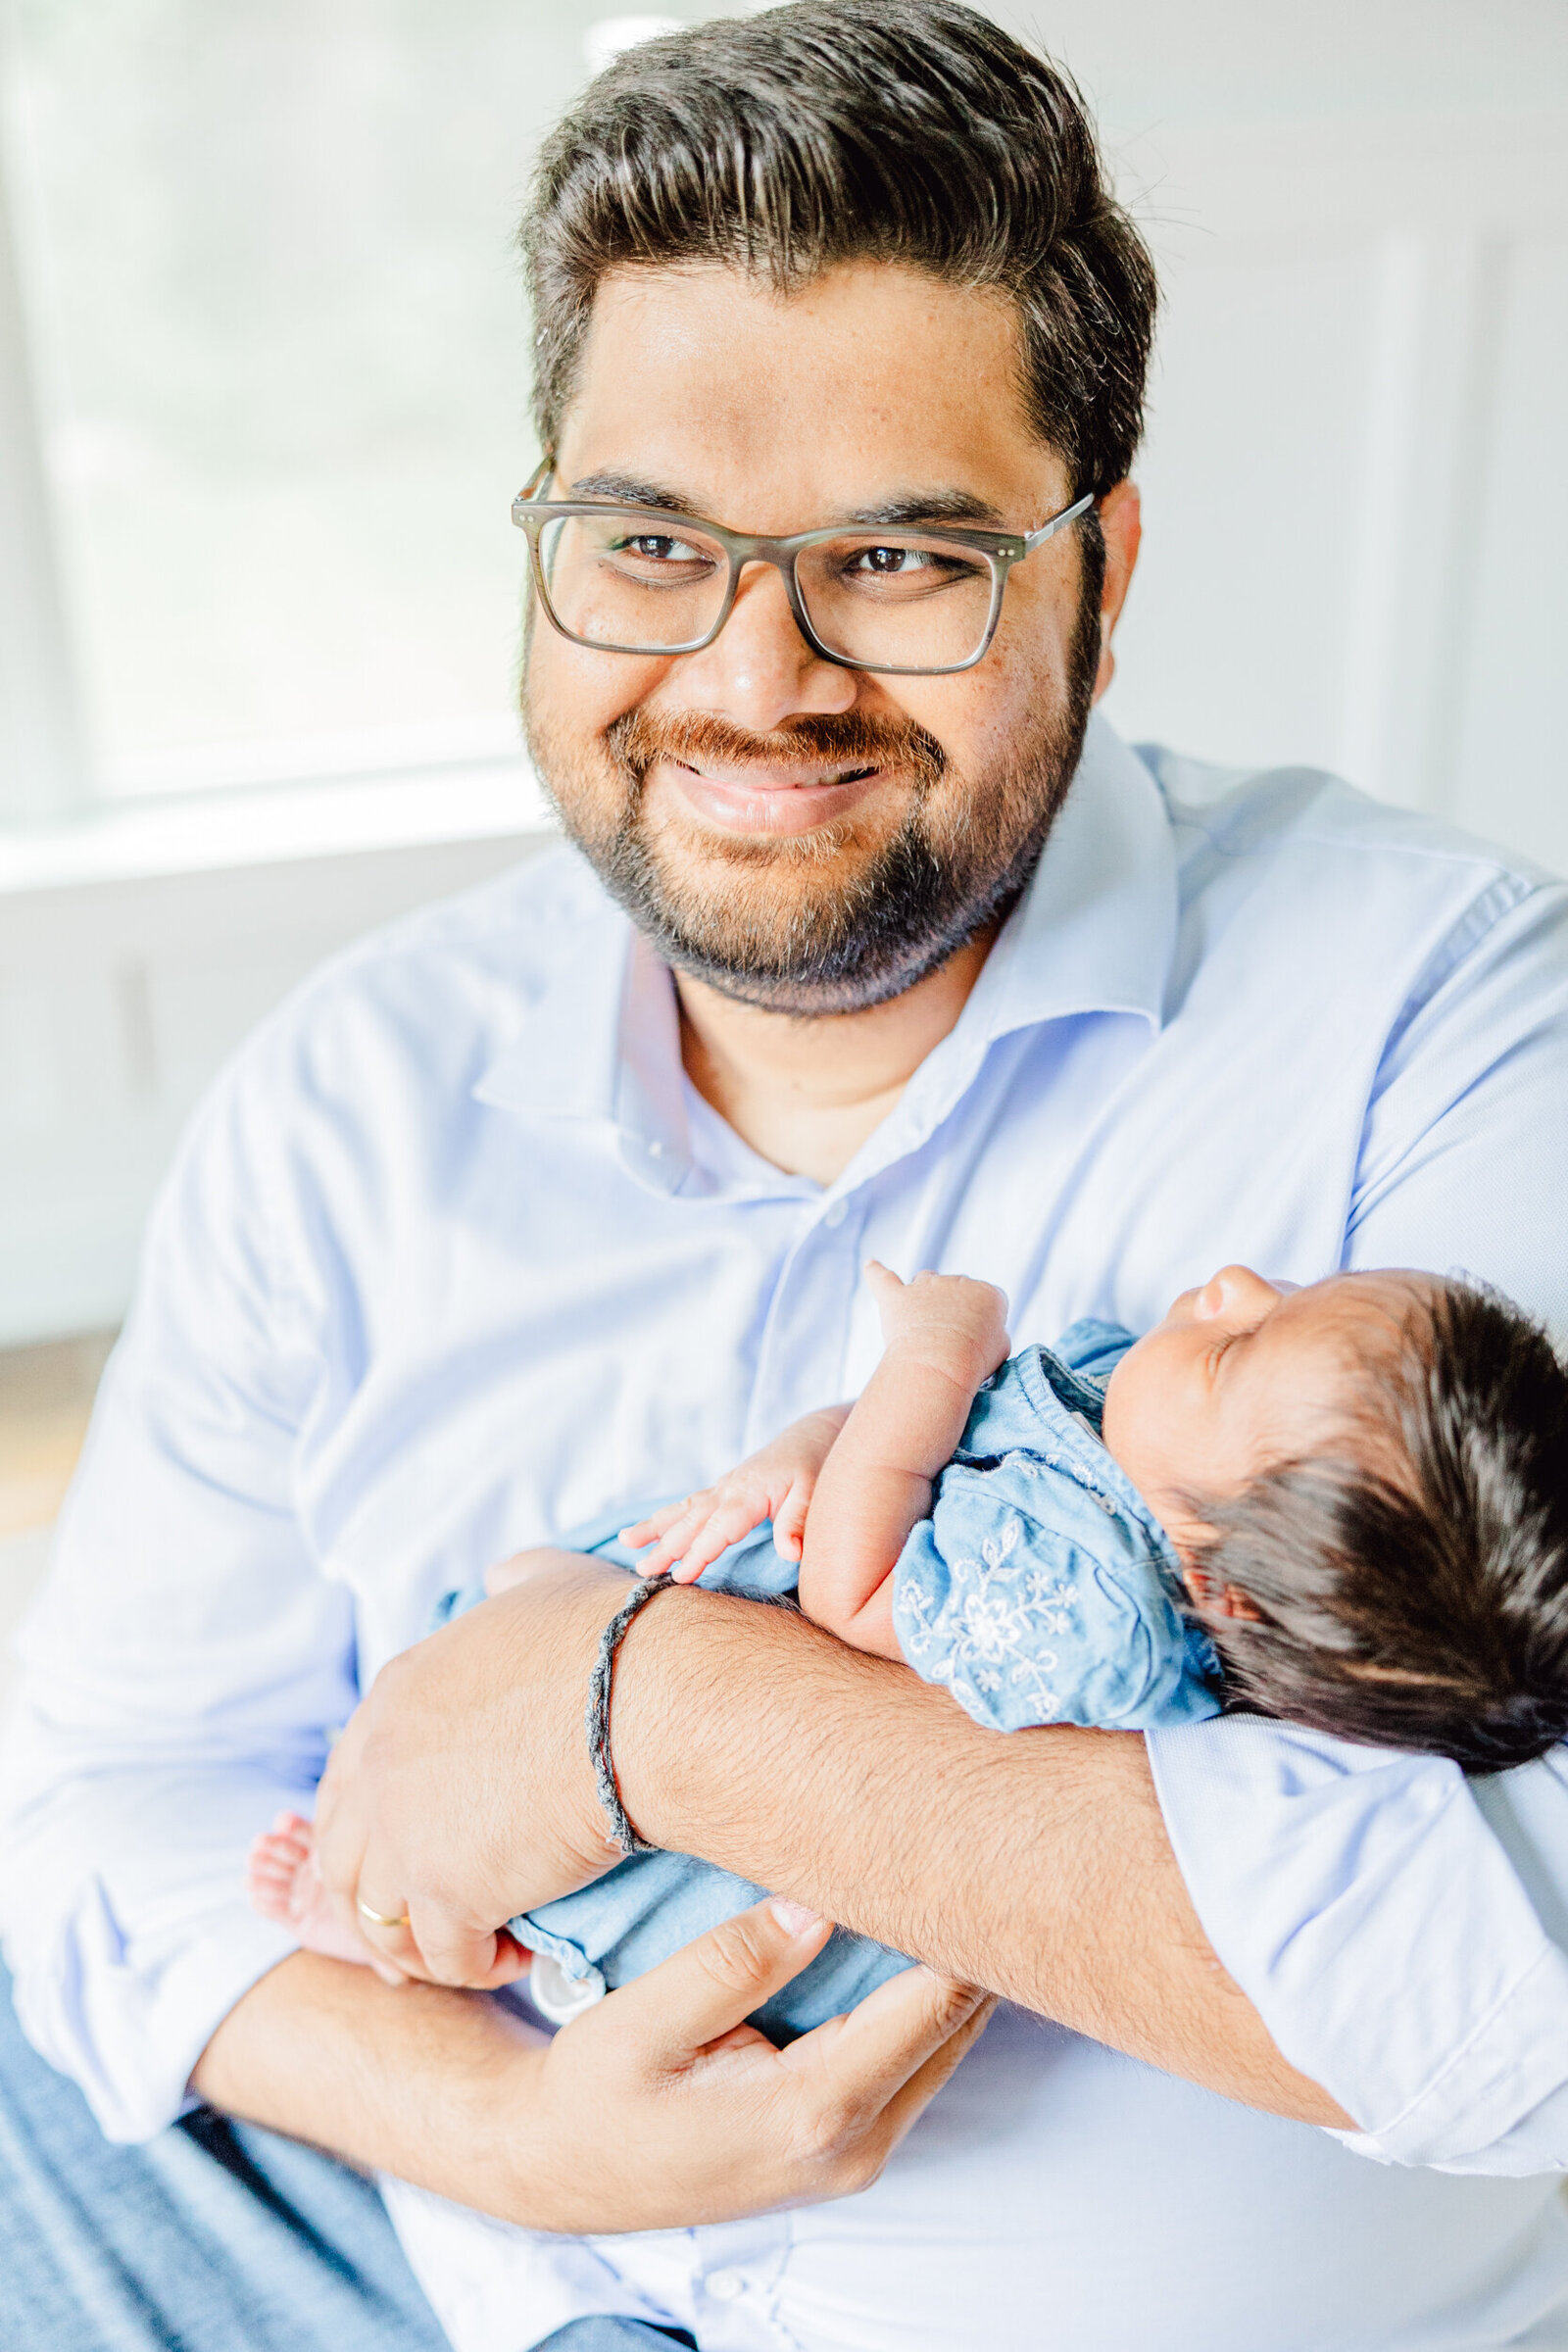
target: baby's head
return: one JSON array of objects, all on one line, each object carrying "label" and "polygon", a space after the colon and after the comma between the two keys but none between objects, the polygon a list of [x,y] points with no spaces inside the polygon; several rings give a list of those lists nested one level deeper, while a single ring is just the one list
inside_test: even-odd
[{"label": "baby's head", "polygon": [[1540,1330],[1502,1298],[1464,1283],[1404,1271],[1343,1275],[1298,1290],[1231,1266],[1181,1298],[1116,1368],[1105,1396],[1104,1442],[1169,1532],[1182,1558],[1193,1612],[1216,1642],[1233,1695],[1259,1711],[1356,1740],[1445,1753],[1472,1773],[1522,1763],[1568,1736],[1568,1376]]}]

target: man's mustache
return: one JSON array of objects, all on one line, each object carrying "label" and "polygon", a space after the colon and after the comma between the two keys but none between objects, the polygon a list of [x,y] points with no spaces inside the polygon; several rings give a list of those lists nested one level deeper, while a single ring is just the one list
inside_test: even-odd
[{"label": "man's mustache", "polygon": [[701,712],[655,712],[639,708],[622,714],[606,729],[605,744],[628,781],[639,787],[655,760],[669,759],[695,767],[706,762],[728,768],[808,762],[841,770],[886,766],[912,774],[921,792],[933,786],[947,767],[947,757],[937,740],[913,721],[858,712],[803,714],[784,727],[761,733],[748,731],[715,714]]}]

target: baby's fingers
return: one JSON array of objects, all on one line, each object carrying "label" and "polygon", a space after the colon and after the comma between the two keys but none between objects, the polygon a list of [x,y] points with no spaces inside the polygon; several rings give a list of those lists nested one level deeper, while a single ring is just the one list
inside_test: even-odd
[{"label": "baby's fingers", "polygon": [[679,1582],[688,1582],[697,1571],[687,1572],[683,1564],[689,1557],[691,1545],[708,1519],[712,1506],[705,1502],[700,1508],[686,1513],[664,1533],[657,1544],[639,1564],[639,1574],[646,1578],[671,1572]]},{"label": "baby's fingers", "polygon": [[733,1544],[752,1531],[769,1515],[767,1497],[755,1494],[721,1494],[703,1525],[686,1541],[679,1581],[688,1582],[700,1575]]},{"label": "baby's fingers", "polygon": [[797,1561],[802,1553],[805,1530],[812,1490],[811,1483],[798,1478],[791,1487],[781,1505],[773,1514],[773,1535],[775,1547],[783,1557]]},{"label": "baby's fingers", "polygon": [[673,1531],[689,1518],[694,1519],[713,1501],[713,1489],[696,1492],[661,1507],[638,1522],[619,1531],[619,1539],[633,1548],[641,1548]]}]

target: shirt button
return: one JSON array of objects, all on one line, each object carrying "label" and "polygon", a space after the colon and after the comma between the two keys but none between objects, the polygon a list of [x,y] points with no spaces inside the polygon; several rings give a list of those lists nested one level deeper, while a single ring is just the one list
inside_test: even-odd
[{"label": "shirt button", "polygon": [[833,1201],[825,1211],[822,1221],[825,1226],[831,1229],[837,1229],[844,1221],[847,1214],[847,1207],[844,1200],[840,1199]]},{"label": "shirt button", "polygon": [[746,2281],[742,2273],[731,2268],[714,2272],[707,2281],[707,2292],[712,2298],[720,2302],[732,2302],[744,2294]]},{"label": "shirt button", "polygon": [[648,1147],[650,1156],[655,1159],[662,1159],[665,1152],[665,1146],[661,1142],[656,1140],[650,1143]]}]

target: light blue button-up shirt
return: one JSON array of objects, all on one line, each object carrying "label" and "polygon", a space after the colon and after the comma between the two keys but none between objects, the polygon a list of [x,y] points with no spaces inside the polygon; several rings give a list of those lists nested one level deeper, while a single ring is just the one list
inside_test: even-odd
[{"label": "light blue button-up shirt", "polygon": [[[1518,862],[1303,772],[1228,779],[1163,755],[1133,756],[1099,721],[1032,890],[997,945],[960,1019],[840,1180],[825,1191],[753,1156],[685,1085],[671,983],[575,857],[564,851],[377,936],[319,974],[260,1030],[199,1112],[152,1222],[139,1299],[108,1376],[47,1590],[24,1637],[27,1676],[6,1770],[0,1908],[25,2028],[121,2137],[149,2133],[179,2108],[190,2067],[221,2014],[290,1944],[242,1894],[245,1847],[279,1805],[309,1797],[333,1728],[383,1660],[420,1635],[435,1596],[509,1551],[646,1497],[705,1482],[804,1409],[858,1389],[879,1352],[861,1260],[967,1272],[1008,1292],[1016,1348],[1093,1315],[1140,1329],[1227,1258],[1304,1282],[1343,1265],[1464,1266],[1568,1329],[1568,892]],[[1353,2143],[1234,2106],[1031,2019],[1000,2018],[866,2196],[783,2217],[598,2242],[535,2238],[392,2185],[396,2223],[460,2352],[520,2345],[592,2309],[676,2319],[713,2352],[1039,2347],[1043,2331],[1076,2351],[1477,2346],[1568,2342],[1568,2224],[1544,2168],[1568,2165],[1568,1773],[1557,1756],[1497,1781],[1259,1722],[1225,1720],[1149,1738],[1170,1835],[1208,1936],[1289,2057],[1358,2118]]]}]

